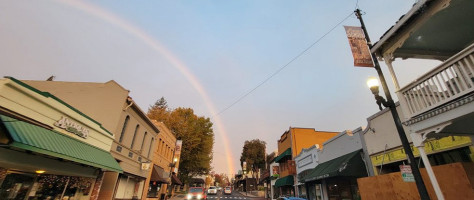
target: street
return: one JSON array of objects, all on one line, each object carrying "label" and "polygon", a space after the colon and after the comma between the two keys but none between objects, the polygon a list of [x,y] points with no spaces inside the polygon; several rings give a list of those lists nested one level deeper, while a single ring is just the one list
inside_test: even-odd
[{"label": "street", "polygon": [[[262,200],[266,198],[259,197],[255,197],[245,196],[245,193],[241,194],[241,193],[237,191],[233,191],[232,194],[228,195],[224,195],[222,192],[218,192],[218,194],[216,195],[207,195],[207,199],[210,200],[247,200],[251,199],[254,200]],[[184,200],[186,199],[186,195],[182,194],[180,194],[171,198],[171,200]]]}]

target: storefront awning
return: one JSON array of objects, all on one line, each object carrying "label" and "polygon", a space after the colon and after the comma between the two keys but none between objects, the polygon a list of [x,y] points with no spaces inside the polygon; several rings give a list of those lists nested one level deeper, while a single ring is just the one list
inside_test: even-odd
[{"label": "storefront awning", "polygon": [[164,177],[164,169],[156,165],[153,165],[153,169],[150,180],[153,181],[155,181],[161,183],[168,183],[170,182],[166,179],[169,177]]},{"label": "storefront awning", "polygon": [[171,180],[172,182],[172,184],[179,185],[184,185],[182,183],[176,175],[177,174],[172,174]]},{"label": "storefront awning", "polygon": [[294,184],[294,177],[291,175],[287,176],[286,176],[282,178],[276,180],[275,185],[275,187],[288,186],[293,186]]},{"label": "storefront awning", "polygon": [[12,140],[9,146],[18,148],[70,161],[110,171],[121,172],[123,171],[117,162],[108,151],[103,150],[91,145],[54,131],[50,130],[25,122],[2,115],[0,115],[1,122],[7,130]]},{"label": "storefront awning", "polygon": [[309,172],[309,174],[302,178],[301,182],[305,182],[327,178],[337,176],[349,176],[360,177],[367,176],[367,172],[364,163],[360,154],[360,150],[350,153],[326,162],[320,164]]},{"label": "storefront awning", "polygon": [[288,148],[288,149],[284,151],[284,152],[274,159],[274,162],[278,162],[282,159],[288,156],[292,157],[290,156],[292,155],[291,152],[291,148]]}]

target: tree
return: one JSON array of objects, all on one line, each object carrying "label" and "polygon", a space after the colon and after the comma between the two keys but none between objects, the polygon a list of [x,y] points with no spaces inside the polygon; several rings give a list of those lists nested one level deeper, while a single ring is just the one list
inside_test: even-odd
[{"label": "tree", "polygon": [[260,169],[264,169],[265,165],[265,156],[266,142],[262,141],[258,139],[256,139],[249,141],[245,141],[240,159],[241,165],[243,169],[243,163],[246,162],[246,166],[248,171],[250,170],[255,173]]},{"label": "tree", "polygon": [[163,97],[149,108],[147,116],[151,119],[163,122],[171,131],[175,136],[183,141],[178,176],[185,183],[189,183],[190,178],[195,176],[207,174],[211,170],[212,152],[214,141],[214,135],[212,127],[212,123],[209,118],[202,117],[198,117],[191,108],[177,108],[172,110],[168,108],[166,100]]},{"label": "tree", "polygon": [[219,174],[213,174],[215,183],[216,183],[216,186],[224,187],[228,185],[229,181],[227,175],[223,173]]},{"label": "tree", "polygon": [[155,102],[155,104],[150,106],[148,110],[147,116],[151,119],[154,119],[158,121],[163,121],[163,122],[167,119],[170,112],[171,112],[168,107],[167,102],[164,98],[165,97],[161,97],[160,99]]}]

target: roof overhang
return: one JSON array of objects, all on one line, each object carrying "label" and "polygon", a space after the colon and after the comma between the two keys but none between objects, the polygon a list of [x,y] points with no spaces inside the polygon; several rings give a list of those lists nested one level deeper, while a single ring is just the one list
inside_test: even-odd
[{"label": "roof overhang", "polygon": [[474,8],[474,1],[470,0],[421,0],[413,6],[413,7],[407,14],[403,15],[397,23],[389,29],[371,49],[371,53],[376,53],[379,58],[388,55],[392,58],[411,58],[432,59],[445,60],[468,46],[474,42],[474,20],[474,13],[472,8]]}]

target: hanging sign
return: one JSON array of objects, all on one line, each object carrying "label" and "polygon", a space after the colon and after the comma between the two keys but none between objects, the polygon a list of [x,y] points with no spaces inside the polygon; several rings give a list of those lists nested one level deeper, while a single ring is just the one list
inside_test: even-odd
[{"label": "hanging sign", "polygon": [[405,182],[415,182],[415,181],[410,165],[402,165],[398,166],[400,167],[401,174],[404,181]]},{"label": "hanging sign", "polygon": [[62,116],[61,119],[54,123],[54,125],[65,130],[78,136],[83,138],[87,138],[88,136],[89,130],[86,128],[73,121],[66,117]]},{"label": "hanging sign", "polygon": [[374,67],[371,54],[367,44],[363,30],[359,27],[349,26],[344,26],[349,42],[353,56],[354,60],[354,66],[363,67]]},{"label": "hanging sign", "polygon": [[141,163],[141,169],[144,170],[149,170],[151,165],[151,163],[149,162],[145,162]]}]

